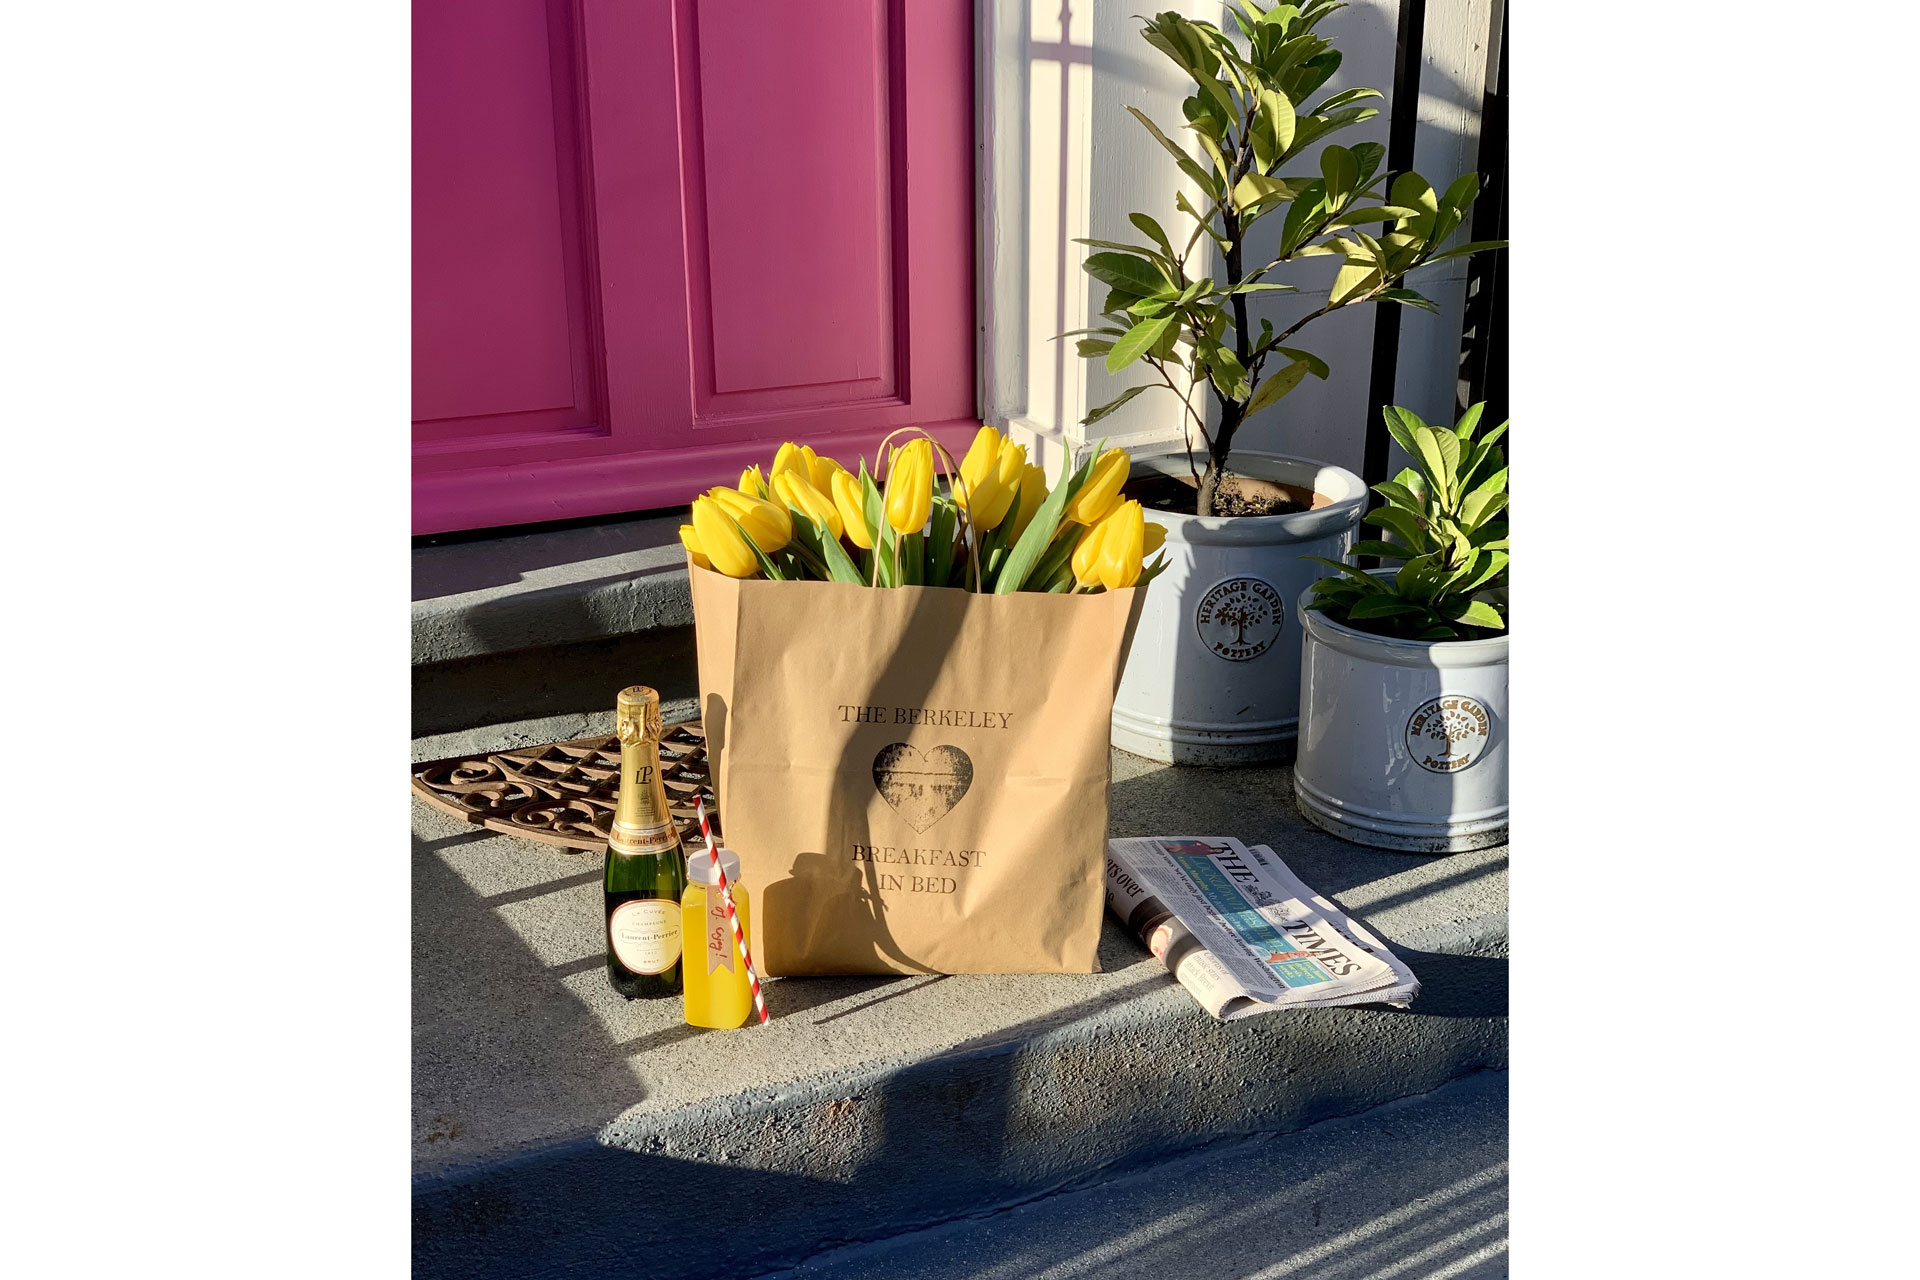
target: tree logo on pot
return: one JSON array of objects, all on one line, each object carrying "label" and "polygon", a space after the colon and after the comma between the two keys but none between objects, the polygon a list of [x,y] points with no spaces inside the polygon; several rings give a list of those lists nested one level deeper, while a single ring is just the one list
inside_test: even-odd
[{"label": "tree logo on pot", "polygon": [[1413,761],[1427,771],[1437,773],[1456,773],[1471,767],[1483,754],[1491,733],[1491,713],[1479,700],[1464,695],[1443,695],[1423,703],[1409,718],[1405,733],[1406,746]]},{"label": "tree logo on pot", "polygon": [[1206,592],[1195,612],[1195,626],[1202,643],[1215,655],[1229,661],[1240,662],[1252,659],[1269,650],[1280,633],[1284,611],[1283,599],[1270,583],[1256,577],[1240,576],[1222,580]]},{"label": "tree logo on pot", "polygon": [[923,833],[950,812],[970,788],[974,770],[969,756],[957,746],[937,745],[922,752],[907,743],[894,743],[882,748],[873,762],[873,776],[878,794],[918,832]]}]

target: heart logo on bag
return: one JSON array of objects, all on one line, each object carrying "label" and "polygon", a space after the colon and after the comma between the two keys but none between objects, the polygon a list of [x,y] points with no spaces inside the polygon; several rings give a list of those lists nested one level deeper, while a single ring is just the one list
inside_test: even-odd
[{"label": "heart logo on bag", "polygon": [[906,743],[893,743],[881,749],[873,763],[873,778],[880,796],[920,834],[947,815],[967,793],[973,778],[973,763],[963,750],[949,745],[934,746],[923,753]]}]

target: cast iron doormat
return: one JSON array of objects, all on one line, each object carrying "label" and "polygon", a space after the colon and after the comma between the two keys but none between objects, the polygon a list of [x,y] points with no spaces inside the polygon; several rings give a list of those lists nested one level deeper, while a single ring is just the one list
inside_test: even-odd
[{"label": "cast iron doormat", "polygon": [[[411,765],[412,792],[434,808],[489,829],[576,851],[605,851],[617,799],[621,747],[613,735],[605,735]],[[672,816],[688,849],[702,845],[694,802],[704,798],[717,841],[721,827],[710,777],[703,726],[697,721],[665,727],[660,746],[662,773]]]}]

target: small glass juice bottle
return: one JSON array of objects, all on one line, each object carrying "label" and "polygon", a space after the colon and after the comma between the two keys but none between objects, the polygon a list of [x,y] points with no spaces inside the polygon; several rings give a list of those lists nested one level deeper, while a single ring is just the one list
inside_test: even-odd
[{"label": "small glass juice bottle", "polygon": [[[746,1024],[753,1005],[749,985],[720,893],[713,857],[703,850],[687,854],[687,882],[681,901],[684,946],[683,979],[685,1021],[690,1025],[711,1028],[736,1028]],[[729,849],[718,849],[719,865],[724,869],[743,933],[750,928],[748,896],[741,884],[738,854]]]}]

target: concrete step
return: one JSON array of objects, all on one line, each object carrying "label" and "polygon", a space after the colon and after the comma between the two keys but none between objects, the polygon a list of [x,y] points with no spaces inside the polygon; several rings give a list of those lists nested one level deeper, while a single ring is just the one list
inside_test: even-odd
[{"label": "concrete step", "polygon": [[[790,979],[769,983],[770,1026],[725,1033],[688,1029],[673,1002],[624,1002],[606,987],[597,858],[476,831],[423,805],[414,806],[415,1267],[420,1276],[741,1275],[793,1265],[830,1247],[878,1239],[1024,1201],[1229,1137],[1294,1131],[1506,1063],[1505,848],[1431,859],[1359,849],[1317,832],[1294,816],[1287,768],[1215,772],[1169,768],[1115,753],[1111,834],[1210,830],[1271,844],[1306,881],[1378,930],[1411,964],[1426,988],[1411,1011],[1365,1008],[1275,1014],[1223,1027],[1207,1018],[1138,944],[1108,927],[1099,975]],[[415,759],[537,738],[546,721],[416,741]]]},{"label": "concrete step", "polygon": [[676,512],[663,515],[615,518],[576,527],[482,536],[452,535],[423,540],[412,549],[413,733],[426,736],[545,717],[608,714],[621,682],[644,681],[660,689],[668,718],[692,717],[698,693],[690,598]]},{"label": "concrete step", "polygon": [[418,666],[541,647],[586,642],[662,628],[691,626],[692,618],[683,551],[676,532],[685,514],[671,513],[611,518],[581,526],[536,531],[451,535],[419,540],[412,550],[412,662]]},{"label": "concrete step", "polygon": [[1229,1140],[1116,1177],[871,1244],[832,1250],[756,1280],[945,1280],[992,1275],[1034,1280],[1215,1280],[1230,1276],[1311,1276],[1318,1280],[1369,1280],[1383,1276],[1441,1277],[1445,1280],[1494,1280],[1507,1275],[1507,1083],[1504,1071],[1471,1074],[1426,1093],[1288,1134]]}]

